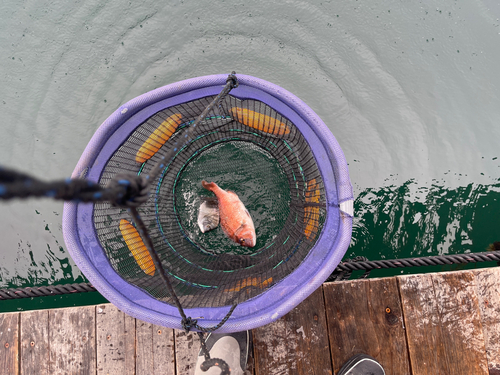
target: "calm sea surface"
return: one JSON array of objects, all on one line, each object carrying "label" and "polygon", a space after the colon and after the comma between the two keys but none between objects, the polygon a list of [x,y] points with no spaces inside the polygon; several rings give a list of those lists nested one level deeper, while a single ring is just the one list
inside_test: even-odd
[{"label": "calm sea surface", "polygon": [[[280,85],[304,100],[326,123],[339,142],[348,161],[356,199],[353,238],[347,257],[362,255],[370,260],[484,251],[491,242],[500,241],[500,73],[500,2],[494,1],[401,2],[397,1],[292,1],[285,2],[195,1],[34,1],[2,0],[0,6],[0,164],[49,180],[68,178],[96,128],[120,105],[145,92],[182,79],[211,74],[232,72],[252,75]],[[68,255],[61,231],[62,203],[31,199],[0,204],[0,288],[82,282],[86,280]],[[101,302],[96,294],[39,301],[3,303],[0,311]]]}]

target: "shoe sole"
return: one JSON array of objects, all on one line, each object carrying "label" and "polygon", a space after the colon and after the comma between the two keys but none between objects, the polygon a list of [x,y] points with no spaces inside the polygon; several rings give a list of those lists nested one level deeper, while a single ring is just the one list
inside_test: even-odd
[{"label": "shoe sole", "polygon": [[[241,368],[245,371],[247,364],[249,354],[250,350],[251,340],[251,331],[245,331],[241,332],[237,332],[229,334],[220,334],[210,333],[205,340],[206,347],[209,353],[219,338],[226,336],[230,336],[236,339],[239,345],[240,349],[240,362]],[[203,351],[200,349],[198,356],[204,356]]]},{"label": "shoe sole", "polygon": [[[367,362],[368,366],[371,367],[369,371],[378,371],[378,374],[384,375],[385,375],[385,371],[382,367],[379,362],[372,357],[364,354],[359,354],[350,358],[339,371],[338,375],[347,375],[351,370],[355,370],[355,367],[363,362]],[[366,373],[357,372],[353,372],[352,375],[365,375]],[[373,372],[373,374],[377,374],[376,372]]]}]

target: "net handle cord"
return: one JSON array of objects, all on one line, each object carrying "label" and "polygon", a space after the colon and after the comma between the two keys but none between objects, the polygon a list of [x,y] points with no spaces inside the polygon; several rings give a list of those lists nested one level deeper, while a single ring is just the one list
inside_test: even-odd
[{"label": "net handle cord", "polygon": [[[219,107],[222,101],[232,89],[238,87],[238,83],[235,72],[233,71],[226,80],[226,84],[222,90],[205,109],[198,117],[188,128],[184,137],[186,139],[185,144],[189,143],[198,125],[205,120],[209,112],[213,110],[215,106]],[[163,155],[157,163],[146,176],[146,180],[150,181],[154,180],[175,155],[178,149],[180,149],[175,142],[174,145]]]},{"label": "net handle cord", "polygon": [[230,370],[228,365],[224,360],[217,358],[210,358],[210,355],[205,343],[204,333],[214,331],[221,327],[229,318],[236,307],[238,305],[234,303],[229,311],[219,324],[213,327],[208,328],[199,326],[196,319],[192,319],[191,317],[187,317],[169,279],[165,272],[158,255],[154,249],[153,244],[145,225],[138,212],[136,207],[130,207],[128,210],[132,217],[136,225],[138,231],[143,240],[157,270],[159,270],[159,273],[179,312],[182,318],[181,325],[188,334],[192,327],[198,329],[198,336],[200,340],[201,349],[204,355],[205,361],[200,366],[203,372],[214,366],[217,366],[221,368],[221,375],[230,375]]},{"label": "net handle cord", "polygon": [[[80,178],[57,181],[45,182],[25,173],[0,166],[0,200],[8,200],[16,198],[45,197],[61,200],[87,203],[106,201],[120,207],[137,207],[148,200],[148,184],[154,180],[182,146],[174,146],[166,152],[147,175],[138,175],[131,173],[122,173],[115,176],[105,188],[97,183]],[[226,79],[226,84],[222,90],[198,117],[195,121],[186,131],[184,145],[190,142],[193,134],[199,124],[204,121],[208,113],[222,101],[232,89],[238,87],[238,82],[234,70]]]},{"label": "net handle cord", "polygon": [[145,178],[132,174],[117,174],[107,187],[102,187],[97,183],[80,178],[76,179],[68,179],[60,181],[45,182],[27,174],[0,166],[0,200],[10,200],[16,198],[45,197],[61,200],[87,203],[88,202],[108,201],[117,206],[124,207],[136,207],[147,201],[148,197],[147,183]]},{"label": "net handle cord", "polygon": [[[229,311],[219,324],[213,327],[208,328],[199,326],[197,320],[187,317],[169,279],[165,272],[158,255],[154,249],[152,241],[146,228],[135,206],[127,208],[131,215],[151,257],[155,266],[159,271],[161,277],[177,308],[182,319],[181,323],[187,334],[192,327],[197,328],[201,347],[205,360],[200,367],[203,371],[208,371],[211,367],[216,366],[221,369],[221,375],[230,375],[230,369],[227,363],[223,360],[219,358],[211,358],[205,343],[204,333],[214,331],[221,327],[229,318],[238,304],[233,304]],[[232,89],[238,86],[237,80],[234,70],[228,77],[224,88],[204,110],[187,130],[185,136],[185,144],[189,143],[196,128],[207,116],[209,112],[223,100]],[[154,180],[173,157],[178,147],[171,147],[161,158],[145,178],[147,183]]]},{"label": "net handle cord", "polygon": [[[182,319],[181,324],[187,333],[194,327],[198,330],[201,346],[205,359],[201,366],[202,371],[206,371],[213,366],[221,367],[221,375],[230,375],[230,369],[226,362],[221,359],[211,359],[205,344],[204,333],[214,331],[221,327],[229,318],[238,304],[233,304],[229,311],[219,324],[213,327],[203,327],[198,324],[197,320],[187,317],[157,254],[145,225],[137,211],[137,207],[148,200],[148,184],[155,179],[175,155],[178,148],[177,142],[166,152],[147,175],[123,174],[117,174],[104,189],[97,183],[81,179],[67,179],[63,181],[49,182],[44,182],[24,173],[0,167],[0,199],[7,200],[15,198],[44,197],[81,202],[89,202],[108,201],[115,206],[127,208],[144,242],[156,268],[177,308]],[[183,146],[189,143],[197,127],[216,106],[220,106],[221,102],[233,88],[238,87],[238,82],[234,70],[226,79],[226,84],[222,90],[204,110],[187,130],[184,138],[185,142]]]}]

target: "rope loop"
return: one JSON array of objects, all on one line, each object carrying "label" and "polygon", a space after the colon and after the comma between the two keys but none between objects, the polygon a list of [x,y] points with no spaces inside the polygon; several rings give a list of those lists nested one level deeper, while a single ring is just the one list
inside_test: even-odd
[{"label": "rope loop", "polygon": [[216,326],[210,327],[202,327],[198,325],[196,321],[194,321],[195,323],[194,327],[200,331],[203,332],[208,333],[213,332],[222,327],[229,318],[237,306],[237,303],[234,303],[231,308],[223,319]]},{"label": "rope loop", "polygon": [[108,184],[108,189],[112,190],[116,190],[117,194],[111,197],[110,202],[113,206],[128,208],[131,207],[137,207],[148,200],[148,182],[145,177],[127,173],[119,173]]},{"label": "rope loop", "polygon": [[183,318],[181,322],[182,326],[186,333],[189,333],[192,327],[198,328],[197,320],[190,317],[185,317],[187,318]]},{"label": "rope loop", "polygon": [[227,80],[226,78],[226,83],[227,83],[231,82],[231,89],[234,88],[238,87],[239,84],[237,79],[236,76],[236,72],[234,71],[232,71],[230,75],[229,74]]}]

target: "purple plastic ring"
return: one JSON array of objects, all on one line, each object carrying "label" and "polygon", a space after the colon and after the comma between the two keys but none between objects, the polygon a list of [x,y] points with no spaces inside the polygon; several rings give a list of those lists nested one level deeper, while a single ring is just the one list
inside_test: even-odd
[{"label": "purple plastic ring", "polygon": [[[353,204],[353,194],[345,158],[337,141],[323,121],[299,98],[279,86],[255,77],[237,74],[239,86],[231,91],[231,95],[240,99],[255,99],[266,103],[294,123],[310,146],[318,165],[325,188],[327,207],[326,219],[317,241],[305,259],[292,273],[259,295],[238,305],[229,319],[218,331],[222,333],[242,331],[265,325],[283,316],[311,294],[324,282],[340,262],[350,244],[352,228]],[[64,206],[63,221],[64,238],[69,251],[76,264],[96,289],[107,299],[124,312],[138,319],[159,325],[176,329],[182,329],[180,316],[176,307],[159,301],[141,289],[127,282],[117,274],[107,259],[93,227],[93,203],[66,202]],[[187,101],[218,94],[226,83],[227,75],[222,74],[194,78],[167,85],[130,100],[115,111],[98,129],[88,144],[72,174],[72,178],[79,178],[84,172],[89,180],[97,182],[106,162],[127,136],[148,117],[165,108]],[[197,319],[201,326],[207,327],[216,326],[229,311],[230,306],[185,309],[186,315]]]}]

